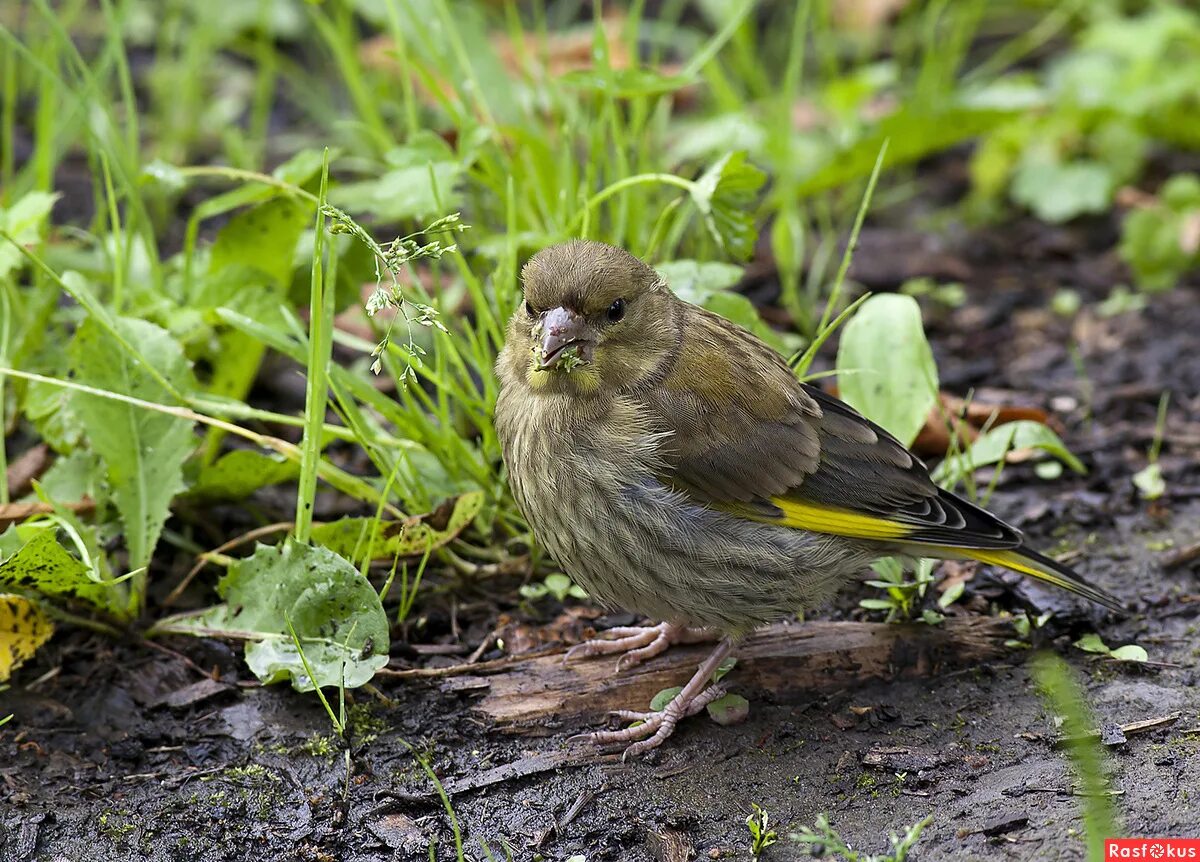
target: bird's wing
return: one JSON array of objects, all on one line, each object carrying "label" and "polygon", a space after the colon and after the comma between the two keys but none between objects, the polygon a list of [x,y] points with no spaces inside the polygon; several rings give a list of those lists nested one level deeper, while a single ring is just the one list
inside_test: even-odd
[{"label": "bird's wing", "polygon": [[839,400],[797,380],[781,357],[751,334],[707,312],[690,310],[680,359],[647,401],[671,436],[664,442],[665,480],[698,501],[750,518],[813,531],[904,544],[925,544],[958,548],[1005,549],[1020,546],[1021,534],[983,510],[935,486],[924,465],[895,438]]}]

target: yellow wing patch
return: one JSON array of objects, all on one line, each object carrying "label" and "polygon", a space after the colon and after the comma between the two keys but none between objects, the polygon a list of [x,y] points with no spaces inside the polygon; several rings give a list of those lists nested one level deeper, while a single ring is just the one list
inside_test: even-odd
[{"label": "yellow wing patch", "polygon": [[764,519],[770,522],[810,531],[859,538],[881,540],[904,538],[913,532],[913,527],[898,522],[837,508],[820,506],[782,497],[774,497],[769,500],[784,513],[781,518]]},{"label": "yellow wing patch", "polygon": [[53,623],[36,604],[22,596],[11,594],[0,594],[0,682],[8,680],[13,670],[33,655],[39,647],[49,639],[54,631]]},{"label": "yellow wing patch", "polygon": [[1007,568],[1057,586],[1070,592],[1088,595],[1081,590],[1080,586],[1072,581],[1045,567],[1036,567],[1017,552],[1009,551],[987,551],[975,549],[964,551],[972,558],[989,565],[995,565]]}]

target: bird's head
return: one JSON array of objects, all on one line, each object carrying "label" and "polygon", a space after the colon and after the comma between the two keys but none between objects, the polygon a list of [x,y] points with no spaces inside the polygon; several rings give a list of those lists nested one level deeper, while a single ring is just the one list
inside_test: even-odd
[{"label": "bird's head", "polygon": [[678,351],[681,339],[677,300],[654,270],[624,250],[593,241],[575,241],[543,250],[530,259],[523,269],[524,302],[509,322],[505,352],[510,371],[535,390],[590,395],[632,389],[661,377]]}]

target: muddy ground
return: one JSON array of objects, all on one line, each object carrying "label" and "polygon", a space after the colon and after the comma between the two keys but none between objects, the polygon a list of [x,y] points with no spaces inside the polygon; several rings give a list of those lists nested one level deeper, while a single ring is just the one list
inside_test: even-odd
[{"label": "muddy ground", "polygon": [[[885,852],[890,832],[933,815],[912,859],[1083,859],[1079,803],[1053,721],[1032,686],[1025,649],[1012,647],[994,661],[968,667],[944,666],[916,681],[838,679],[833,691],[788,697],[731,686],[752,700],[749,721],[731,729],[694,717],[657,753],[638,763],[567,752],[564,727],[545,737],[499,733],[471,709],[478,694],[452,689],[444,680],[380,679],[376,693],[353,692],[351,770],[316,698],[252,684],[235,648],[214,641],[170,640],[165,649],[113,642],[77,631],[60,634],[17,678],[3,698],[16,717],[0,731],[0,860],[408,860],[455,858],[450,818],[409,749],[411,743],[447,786],[469,859],[485,859],[481,839],[502,859],[507,844],[514,859],[668,860],[751,857],[746,818],[754,802],[766,810],[781,840],[761,855],[770,861],[804,856],[785,834],[825,813],[848,843],[866,852]],[[884,220],[865,233],[854,275],[871,289],[892,289],[905,276],[924,273],[965,283],[970,301],[956,308],[925,304],[944,389],[961,396],[974,387],[982,400],[1043,406],[1064,423],[1066,440],[1091,468],[1087,476],[1040,480],[1029,463],[1006,468],[990,507],[1055,554],[1073,550],[1072,564],[1134,609],[1124,620],[1103,614],[1071,599],[986,570],[976,572],[956,613],[1056,612],[1033,640],[1069,658],[1104,726],[1112,785],[1127,835],[1200,835],[1199,561],[1163,564],[1200,540],[1200,297],[1194,285],[1151,299],[1145,309],[1104,316],[1095,307],[1125,276],[1110,251],[1111,221],[1058,230],[1022,221],[998,230],[920,234]],[[488,600],[460,608],[459,641],[437,608],[410,638],[459,653],[436,656],[396,643],[394,668],[462,663],[505,610],[535,633],[560,610],[542,602],[540,618],[523,617],[510,591],[496,587]],[[1146,463],[1160,393],[1173,393],[1161,459],[1168,495],[1152,505],[1138,499],[1129,477]],[[1111,645],[1135,642],[1147,648],[1154,666],[1138,667],[1091,658],[1069,644],[1091,630]],[[1072,320],[1047,310],[1058,287],[1076,288],[1086,305]],[[862,618],[854,605],[870,588],[855,587],[813,618]],[[1163,721],[1122,741],[1110,726],[1153,720]],[[770,299],[769,278],[751,290],[756,299]],[[555,623],[550,634],[578,631]]]}]

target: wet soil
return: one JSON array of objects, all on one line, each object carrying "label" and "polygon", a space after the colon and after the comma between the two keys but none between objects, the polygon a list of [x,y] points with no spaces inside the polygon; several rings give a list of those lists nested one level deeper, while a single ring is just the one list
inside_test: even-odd
[{"label": "wet soil", "polygon": [[[780,861],[806,855],[785,836],[825,812],[848,844],[869,853],[885,852],[889,833],[933,815],[911,859],[1084,859],[1080,802],[1054,723],[1031,683],[1027,648],[1013,646],[1000,660],[901,682],[863,682],[848,671],[839,691],[784,701],[771,691],[739,690],[736,669],[728,682],[751,700],[750,718],[735,728],[690,718],[660,751],[632,764],[566,747],[565,731],[536,736],[499,733],[471,710],[476,694],[435,679],[378,679],[376,690],[351,692],[349,759],[316,698],[252,684],[235,648],[214,641],[172,640],[155,648],[74,632],[62,633],[19,674],[3,703],[16,717],[0,730],[0,860],[391,860],[455,858],[454,821],[469,859],[495,858],[617,860],[750,859],[750,805],[763,807],[781,838],[760,857]],[[1111,224],[1058,229],[1022,222],[996,230],[927,232],[889,225],[886,218],[865,233],[854,275],[872,289],[893,289],[902,277],[929,272],[964,282],[970,300],[955,308],[923,300],[945,390],[986,400],[1040,405],[1064,423],[1066,442],[1089,465],[1088,475],[1041,480],[1030,463],[1006,467],[989,506],[1054,554],[1072,551],[1071,563],[1134,610],[1121,620],[1006,574],[978,570],[953,613],[1055,612],[1031,640],[1070,659],[1103,728],[1113,792],[1127,835],[1200,835],[1200,561],[1179,554],[1200,541],[1200,294],[1193,285],[1151,299],[1144,310],[1103,316],[1096,307],[1125,276],[1108,248]],[[1160,458],[1168,494],[1155,504],[1140,500],[1131,482],[1154,438],[1157,403],[1166,389],[1173,395]],[[1135,642],[1148,649],[1153,664],[1138,667],[1090,657],[1069,644],[1091,630],[1111,645]],[[471,651],[495,624],[496,604],[460,609],[462,653]],[[1050,298],[1060,286],[1080,291],[1085,308],[1068,319],[1049,311]],[[861,618],[854,605],[870,588],[856,586],[814,617]],[[463,654],[435,656],[401,646],[395,665],[409,667],[463,662]],[[559,608],[542,603],[543,616],[524,621],[557,636],[576,629],[551,621]],[[415,755],[425,761],[449,792],[454,822]],[[1113,728],[1158,719],[1141,733]]]}]

